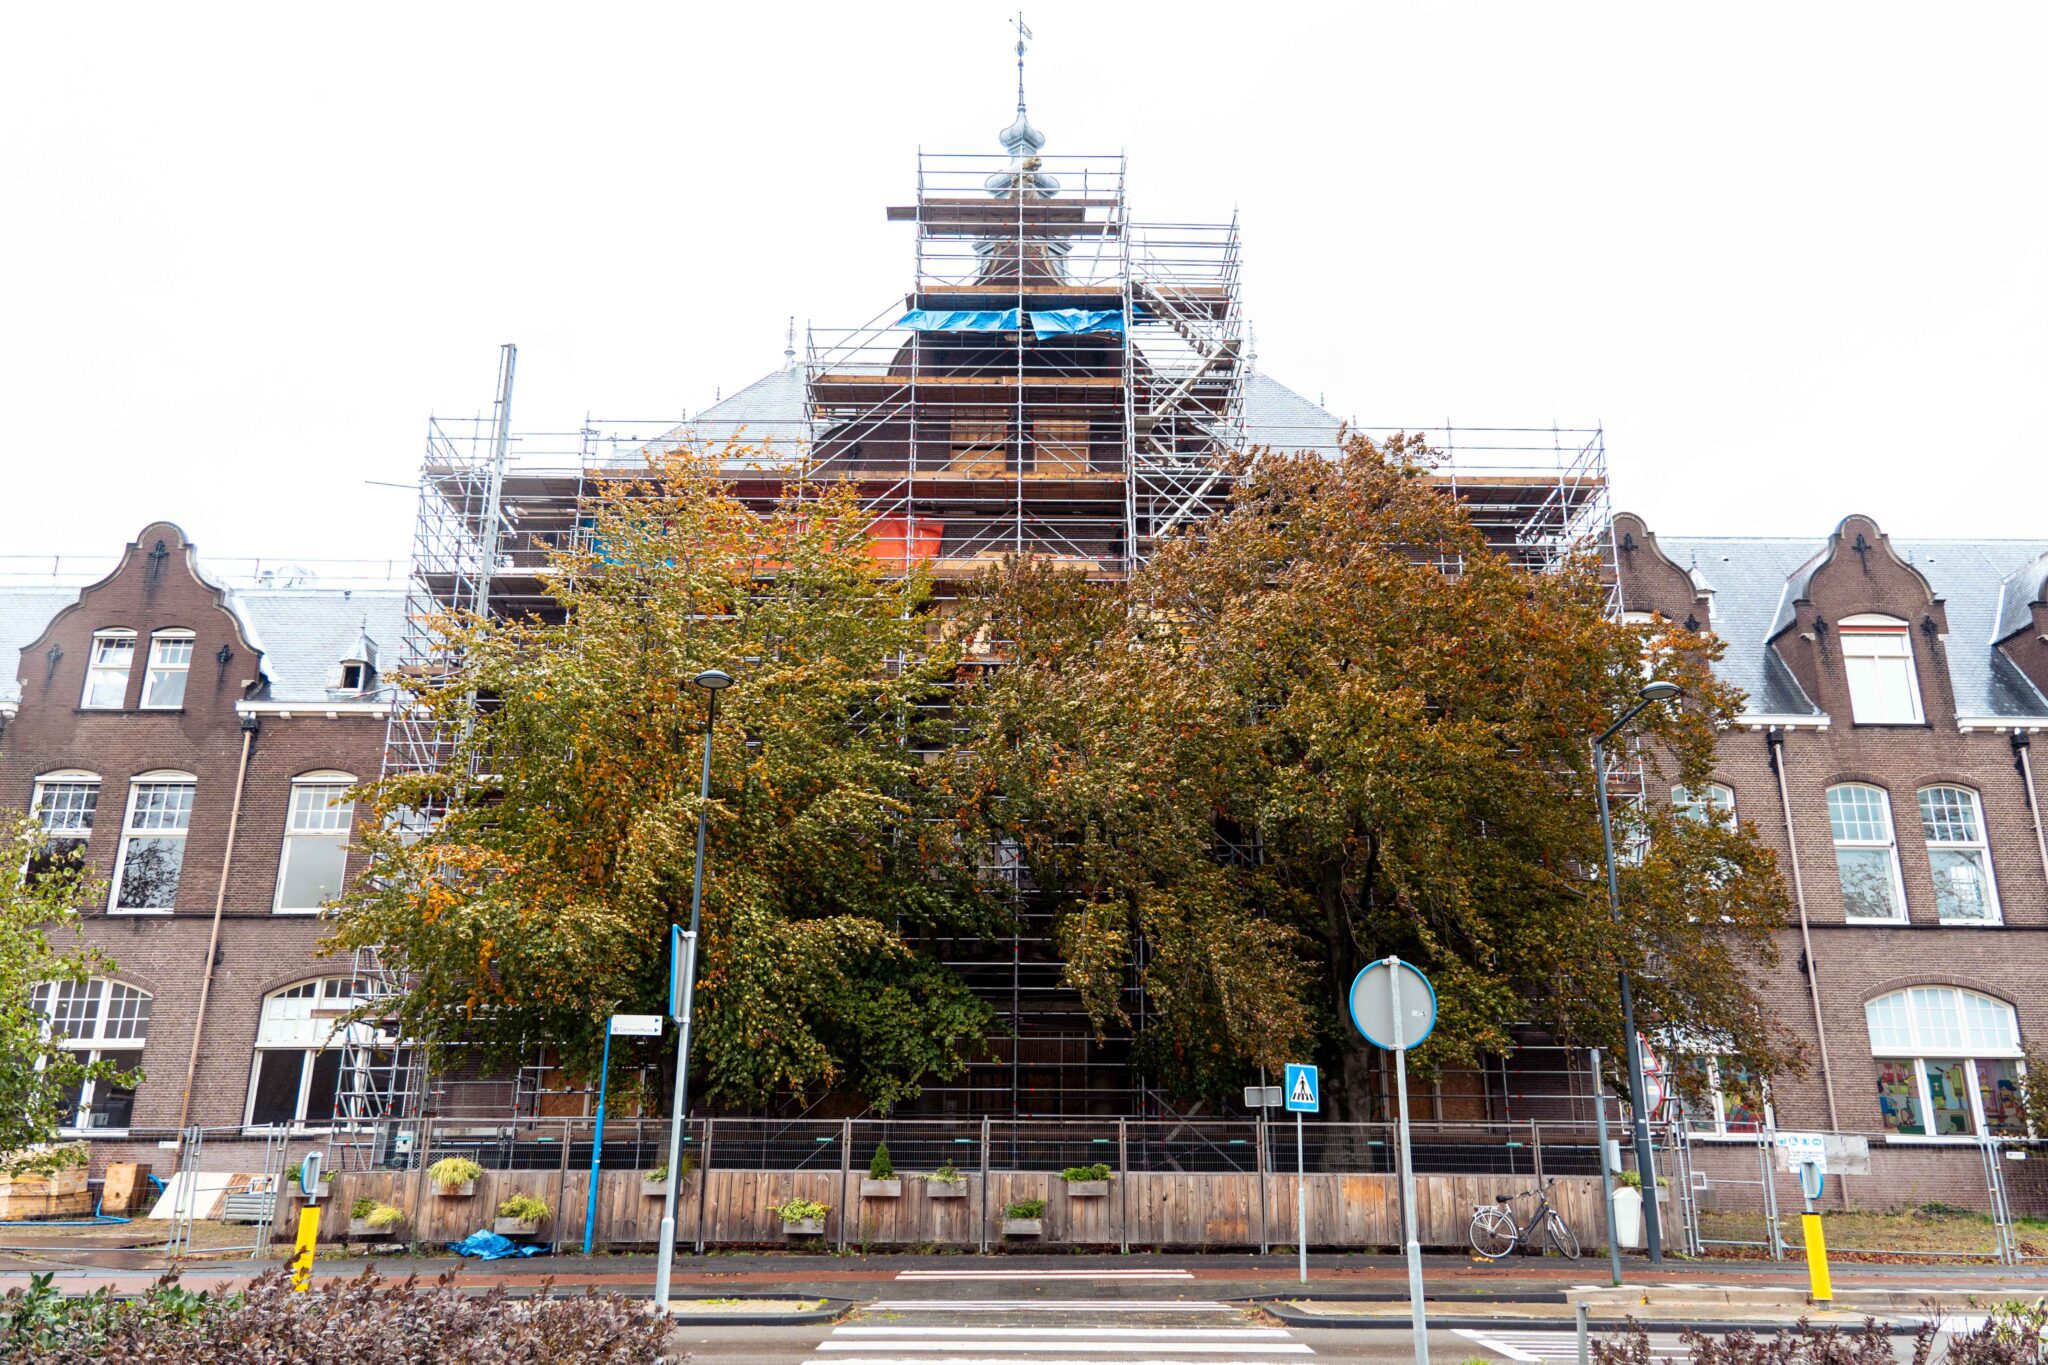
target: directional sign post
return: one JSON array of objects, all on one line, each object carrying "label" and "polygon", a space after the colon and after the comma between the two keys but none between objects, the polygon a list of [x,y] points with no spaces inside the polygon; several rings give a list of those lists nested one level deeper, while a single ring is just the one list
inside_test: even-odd
[{"label": "directional sign post", "polygon": [[1319,1112],[1319,1072],[1317,1066],[1290,1063],[1285,1066],[1283,1088],[1286,1109],[1294,1113],[1297,1132],[1297,1196],[1298,1230],[1297,1242],[1300,1283],[1307,1284],[1307,1233],[1303,1114]]},{"label": "directional sign post", "polygon": [[1392,956],[1371,963],[1356,976],[1348,996],[1353,1022],[1366,1039],[1395,1054],[1398,1112],[1398,1155],[1411,1308],[1411,1329],[1417,1365],[1429,1365],[1411,1147],[1405,1052],[1424,1041],[1436,1022],[1436,997],[1433,987],[1418,969]]},{"label": "directional sign post", "polygon": [[610,1043],[613,1036],[659,1036],[663,1023],[661,1015],[613,1015],[608,1018],[603,1048],[588,1192],[585,1217],[583,1255],[590,1256],[593,1247],[600,1160],[604,1136]]},{"label": "directional sign post", "polygon": [[1803,1244],[1809,1275],[1811,1301],[1826,1306],[1832,1299],[1831,1278],[1818,1203],[1829,1167],[1828,1136],[1818,1133],[1781,1131],[1775,1134],[1775,1144],[1785,1165],[1798,1174],[1804,1201],[1802,1220]]}]

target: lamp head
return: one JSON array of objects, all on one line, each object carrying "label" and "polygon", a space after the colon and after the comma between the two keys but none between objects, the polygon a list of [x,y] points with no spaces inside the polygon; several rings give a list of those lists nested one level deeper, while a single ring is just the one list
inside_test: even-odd
[{"label": "lamp head", "polygon": [[728,674],[721,670],[711,669],[699,673],[691,680],[693,685],[713,693],[731,687],[735,680]]},{"label": "lamp head", "polygon": [[1661,680],[1648,683],[1638,692],[1642,701],[1653,703],[1675,700],[1683,695],[1683,687],[1673,682]]}]

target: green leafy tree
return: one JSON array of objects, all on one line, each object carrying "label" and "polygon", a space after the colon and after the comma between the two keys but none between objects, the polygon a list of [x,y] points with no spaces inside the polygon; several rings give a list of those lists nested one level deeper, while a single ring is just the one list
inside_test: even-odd
[{"label": "green leafy tree", "polygon": [[[653,463],[643,477],[604,486],[584,543],[555,557],[551,619],[452,619],[441,624],[460,669],[406,680],[410,701],[447,726],[454,752],[440,773],[394,777],[372,787],[371,870],[340,907],[338,946],[379,945],[411,981],[400,1022],[413,1039],[474,1044],[486,1061],[508,1062],[543,1041],[587,1073],[595,1070],[605,1017],[616,1008],[653,1008],[666,998],[670,924],[688,921],[705,698],[688,680],[713,667],[738,679],[721,697],[715,733],[693,1075],[710,1099],[764,1105],[779,1091],[852,1090],[883,1109],[961,1071],[989,1029],[991,1016],[953,973],[915,945],[929,935],[976,932],[996,911],[976,891],[949,806],[921,752],[944,744],[943,690],[954,655],[928,638],[925,581],[890,576],[869,552],[865,516],[849,489],[798,488],[768,508],[747,504],[718,473],[718,462],[762,457],[737,447],[712,457],[678,452]],[[446,816],[424,824],[408,812],[444,808]]]},{"label": "green leafy tree", "polygon": [[115,971],[115,965],[91,949],[52,942],[70,935],[78,923],[77,905],[87,897],[92,882],[80,863],[47,840],[33,819],[0,820],[0,1166],[29,1169],[39,1164],[28,1149],[56,1140],[69,1101],[87,1079],[134,1085],[142,1078],[109,1062],[83,1063],[49,1030],[47,1017],[35,1002],[36,987],[49,982],[79,981]]},{"label": "green leafy tree", "polygon": [[1428,1068],[1513,1050],[1512,1025],[1535,1021],[1571,1043],[1614,1045],[1620,1038],[1616,969],[1633,973],[1644,1031],[1676,1030],[1776,1071],[1794,1060],[1760,1000],[1754,968],[1769,963],[1786,900],[1771,856],[1750,833],[1625,808],[1623,836],[1646,850],[1624,878],[1622,924],[1609,921],[1588,744],[1654,672],[1686,687],[1686,705],[1643,715],[1641,727],[1679,781],[1705,780],[1716,728],[1739,710],[1740,696],[1711,677],[1711,639],[1610,620],[1599,562],[1588,555],[1536,574],[1490,550],[1459,504],[1427,479],[1420,445],[1351,440],[1340,460],[1262,454],[1248,462],[1228,507],[1196,532],[1175,537],[1127,584],[1104,588],[1040,565],[1018,562],[989,587],[977,624],[1006,659],[966,706],[982,761],[956,771],[960,800],[983,811],[987,838],[1013,838],[1056,908],[1067,976],[1100,1027],[1124,1023],[1127,986],[1140,980],[1151,1002],[1137,1051],[1154,1076],[1182,1097],[1229,1095],[1248,1072],[1319,1052],[1334,1069],[1339,1110],[1363,1117],[1371,1092],[1372,1053],[1343,1021],[1346,988],[1364,963],[1393,952],[1427,970],[1439,990],[1439,1025],[1418,1058]]}]

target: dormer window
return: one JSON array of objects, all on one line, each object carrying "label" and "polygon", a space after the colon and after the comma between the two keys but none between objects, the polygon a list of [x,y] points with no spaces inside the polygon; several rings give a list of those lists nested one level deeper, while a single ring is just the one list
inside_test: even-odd
[{"label": "dormer window", "polygon": [[1924,723],[1910,634],[1906,623],[1892,617],[1872,614],[1846,617],[1839,622],[1840,649],[1849,686],[1853,723],[1912,725]]},{"label": "dormer window", "polygon": [[127,629],[107,629],[95,633],[92,640],[81,704],[82,709],[120,709],[125,704],[128,682],[134,659],[136,644],[135,632]]},{"label": "dormer window", "polygon": [[367,664],[359,661],[351,661],[342,663],[340,674],[340,690],[352,692],[361,692],[367,687]]},{"label": "dormer window", "polygon": [[368,635],[366,623],[341,660],[329,686],[336,690],[349,693],[360,694],[370,691],[373,686],[377,668],[378,652],[377,643]]},{"label": "dormer window", "polygon": [[145,709],[177,709],[182,707],[194,649],[194,634],[188,630],[175,629],[158,631],[152,636],[149,660],[141,705]]}]

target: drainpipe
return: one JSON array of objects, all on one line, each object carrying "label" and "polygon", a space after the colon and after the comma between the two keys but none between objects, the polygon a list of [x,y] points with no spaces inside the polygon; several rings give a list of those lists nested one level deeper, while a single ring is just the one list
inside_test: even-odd
[{"label": "drainpipe", "polygon": [[203,1033],[221,928],[226,890],[228,886],[250,753],[260,722],[256,715],[246,714],[241,718],[243,741],[231,809],[230,818],[213,913],[182,1096],[178,1123],[181,1145],[188,1121]]},{"label": "drainpipe", "polygon": [[2048,877],[2048,836],[2044,836],[2043,820],[2030,761],[2031,736],[2027,731],[2016,728],[2009,738],[2022,776],[2044,874]]},{"label": "drainpipe", "polygon": [[1782,727],[1773,727],[1766,732],[1771,766],[1776,776],[1788,846],[1810,1002],[1815,1025],[1830,1130],[1840,1132],[1835,1099],[1825,1026],[1818,986],[1818,966],[1813,949],[1793,812],[1789,798],[1784,749],[1785,734]]}]

